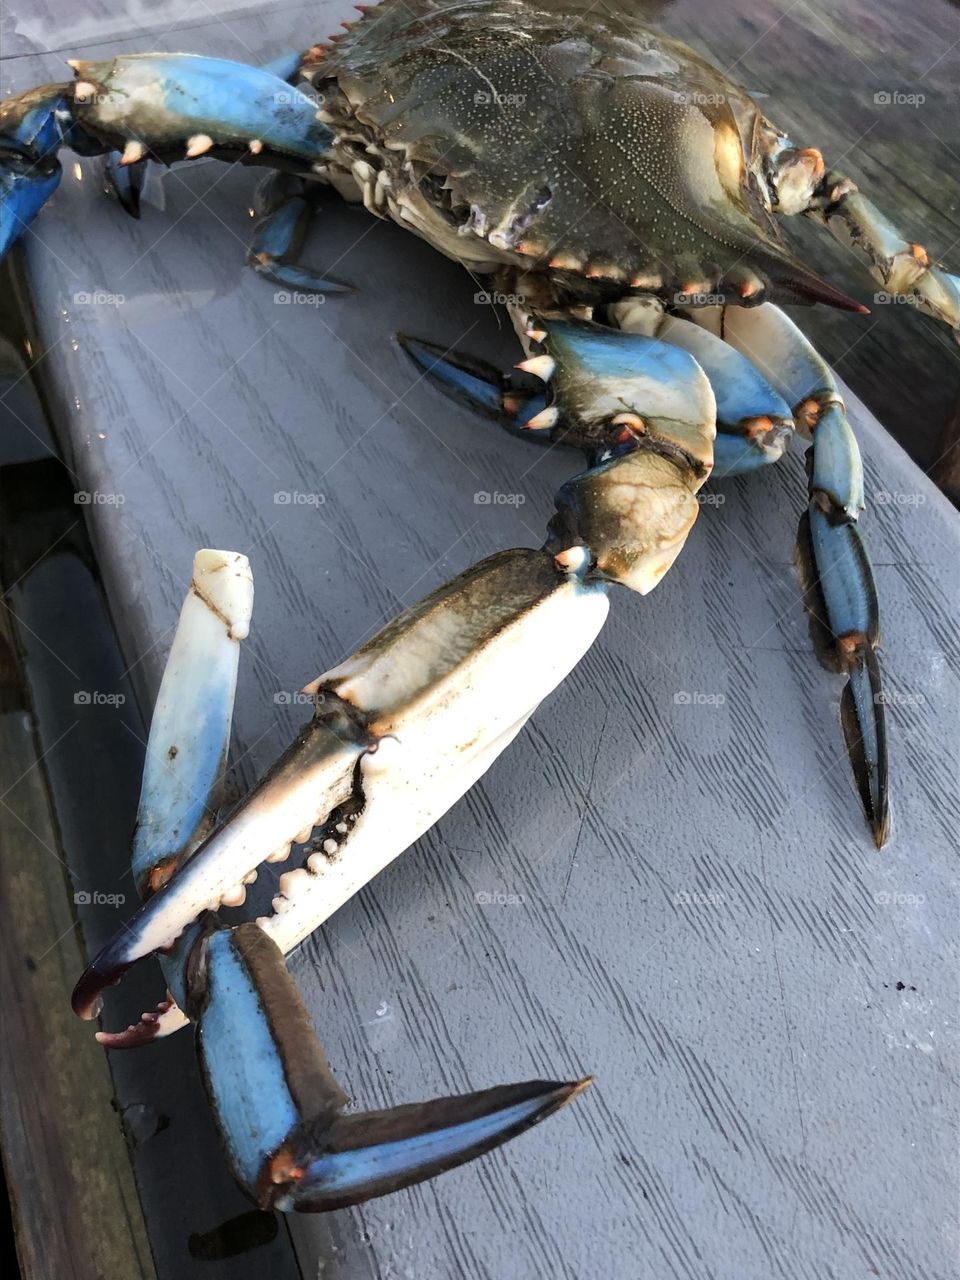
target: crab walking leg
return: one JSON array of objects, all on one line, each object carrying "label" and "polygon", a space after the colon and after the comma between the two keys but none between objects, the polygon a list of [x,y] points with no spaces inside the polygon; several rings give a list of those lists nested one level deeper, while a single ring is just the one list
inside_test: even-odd
[{"label": "crab walking leg", "polygon": [[[350,286],[322,276],[295,261],[299,254],[305,232],[312,215],[312,205],[303,195],[296,191],[285,196],[274,210],[266,215],[256,227],[248,254],[248,262],[258,274],[271,282],[297,292],[323,294],[351,292]],[[305,185],[297,178],[286,176],[290,184]]]},{"label": "crab walking leg", "polygon": [[[485,770],[539,704],[580,659],[602,626],[608,607],[604,583],[584,581],[581,572],[560,567],[547,552],[516,549],[484,560],[406,611],[344,663],[310,685],[318,707],[312,721],[263,780],[168,883],[162,885],[93,962],[74,989],[74,1008],[83,1017],[95,1016],[103,987],[116,982],[137,959],[169,946],[198,915],[238,893],[245,879],[264,861],[281,861],[319,827],[304,866],[281,878],[282,916],[292,911],[298,937],[306,935],[433,824]],[[324,889],[300,903],[301,894],[322,878]]]},{"label": "crab walking leg", "polygon": [[888,828],[888,764],[881,678],[875,651],[879,642],[878,602],[871,565],[856,521],[864,505],[862,462],[833,373],[799,329],[776,305],[764,304],[753,309],[726,307],[723,317],[724,339],[758,366],[792,407],[798,429],[812,437],[808,509],[802,520],[798,540],[798,555],[821,657],[828,666],[847,675],[848,681],[841,696],[842,726],[859,794],[878,849],[885,841]]},{"label": "crab walking leg", "polygon": [[[107,61],[72,62],[74,81],[40,87],[0,103],[0,258],[10,248],[55,189],[62,173],[56,152],[65,145],[85,156],[119,152],[118,166],[135,165],[148,158],[165,163],[208,155],[310,176],[322,163],[334,136],[317,118],[316,102],[269,70],[221,59],[182,54],[121,55]],[[128,207],[135,207],[136,196],[121,184],[119,192]]]},{"label": "crab walking leg", "polygon": [[[202,1075],[235,1177],[262,1209],[331,1210],[386,1193],[459,1165],[518,1135],[575,1097],[589,1082],[535,1081],[376,1112],[340,1115],[348,1099],[334,1078],[279,949],[252,922],[228,930],[212,915],[190,926],[160,963],[177,1001],[124,1033],[97,1037],[109,1048],[126,1047],[147,1042],[186,1022],[185,1008],[195,1022]],[[207,805],[216,792],[230,735],[240,639],[248,633],[253,584],[245,558],[230,552],[200,551],[153,717],[139,813],[135,857],[138,884],[149,893],[154,870],[164,878],[198,844],[207,823]]]},{"label": "crab walking leg", "polygon": [[574,1082],[532,1081],[378,1111],[340,1114],[348,1098],[334,1078],[278,946],[251,921],[228,931],[219,928],[203,938],[189,974],[188,1011],[197,1021],[200,1059],[208,1092],[235,1177],[263,1209],[309,1212],[337,1209],[397,1190],[470,1161],[529,1129],[578,1096],[590,1083],[589,1078]]},{"label": "crab walking leg", "polygon": [[775,172],[780,212],[788,215],[802,212],[824,226],[842,243],[866,256],[873,276],[889,294],[912,296],[921,309],[955,329],[960,329],[960,278],[933,264],[924,246],[907,239],[858,188],[850,178],[838,172],[826,170],[821,152],[811,148],[800,149],[778,134],[771,158]]}]

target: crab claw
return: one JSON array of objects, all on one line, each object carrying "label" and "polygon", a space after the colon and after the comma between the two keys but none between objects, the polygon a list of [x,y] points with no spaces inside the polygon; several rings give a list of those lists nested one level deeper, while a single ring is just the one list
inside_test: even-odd
[{"label": "crab claw", "polygon": [[0,103],[0,259],[4,256],[57,188],[61,177],[61,166],[55,155],[64,139],[59,117],[67,106],[67,85],[50,85],[29,92],[16,99]]},{"label": "crab claw", "polygon": [[236,1177],[261,1208],[313,1212],[341,1208],[422,1181],[464,1163],[513,1138],[569,1102],[589,1084],[589,1079],[570,1083],[539,1081],[497,1087],[476,1093],[366,1113],[340,1114],[348,1099],[333,1076],[279,948],[252,922],[230,930],[215,929],[198,940],[188,971],[188,1010],[197,1023],[200,1060],[211,1102]]},{"label": "crab claw", "polygon": [[537,385],[519,387],[513,375],[505,375],[493,365],[469,354],[398,333],[397,340],[421,370],[438,386],[459,400],[497,420],[512,433],[549,443],[553,439],[557,416],[546,407],[546,397],[541,380],[536,380]]},{"label": "crab claw", "polygon": [[96,1016],[102,992],[140,958],[168,948],[202,912],[232,901],[261,862],[286,860],[293,844],[310,843],[304,865],[284,874],[265,929],[287,952],[434,823],[469,788],[513,738],[536,707],[580,659],[602,626],[608,608],[605,587],[559,567],[547,551],[516,550],[495,556],[471,568],[405,612],[346,661],[307,687],[317,704],[314,718],[258,786],[101,951],[74,988],[73,1009],[84,1018]]}]

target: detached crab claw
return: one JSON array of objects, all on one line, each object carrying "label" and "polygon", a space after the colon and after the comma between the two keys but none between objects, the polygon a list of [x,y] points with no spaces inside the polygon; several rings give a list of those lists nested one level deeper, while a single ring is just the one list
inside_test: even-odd
[{"label": "detached crab claw", "polygon": [[[133,854],[134,877],[146,900],[135,918],[101,952],[74,990],[74,1007],[83,1017],[95,1016],[103,989],[141,956],[159,951],[169,996],[127,1031],[99,1033],[108,1048],[134,1048],[194,1021],[203,1077],[236,1179],[262,1208],[309,1211],[337,1208],[398,1189],[464,1163],[523,1132],[577,1096],[589,1083],[538,1080],[374,1112],[341,1114],[348,1097],[334,1079],[282,956],[410,843],[472,784],[592,641],[607,614],[605,592],[559,570],[548,552],[510,551],[475,566],[394,621],[346,662],[310,686],[318,710],[312,722],[238,810],[206,839],[230,734],[240,641],[248,634],[253,582],[244,556],[209,550],[198,553],[151,726]],[[304,866],[282,876],[272,916],[229,929],[212,910],[221,902],[238,906],[261,861],[289,857],[291,844],[307,842],[318,827]],[[501,671],[499,696],[484,677],[492,666]]]}]

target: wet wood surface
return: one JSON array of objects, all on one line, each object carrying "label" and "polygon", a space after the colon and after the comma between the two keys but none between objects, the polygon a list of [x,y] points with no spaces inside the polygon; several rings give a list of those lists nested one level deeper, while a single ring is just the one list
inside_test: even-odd
[{"label": "wet wood surface", "polygon": [[[884,1276],[934,1280],[953,1274],[957,1166],[955,856],[958,678],[955,616],[960,550],[955,511],[857,401],[854,424],[866,457],[869,538],[883,611],[894,795],[893,837],[882,855],[872,849],[851,784],[838,723],[839,681],[815,664],[791,557],[805,486],[797,453],[770,473],[716,488],[675,568],[649,599],[615,595],[609,624],[593,649],[476,789],[309,941],[290,961],[337,1075],[360,1106],[373,1107],[516,1079],[594,1071],[599,1082],[577,1105],[502,1151],[434,1182],[358,1209],[290,1224],[302,1274],[316,1277],[685,1278]],[[36,367],[79,490],[117,496],[86,511],[131,676],[144,708],[153,701],[195,548],[224,545],[251,556],[257,587],[253,634],[243,653],[235,746],[235,785],[245,787],[270,763],[304,716],[289,695],[350,652],[401,608],[487,553],[539,541],[555,493],[578,459],[523,446],[449,403],[412,371],[391,336],[401,329],[510,362],[514,345],[463,273],[402,232],[333,202],[312,225],[305,258],[360,286],[356,296],[304,307],[285,303],[243,266],[254,177],[202,162],[163,177],[164,204],[135,224],[103,200],[89,164],[67,178],[21,255],[36,307]],[[874,116],[853,87],[879,66],[905,91],[915,70],[943,106],[953,6],[734,5],[708,10],[681,0],[661,18],[732,64],[751,88],[778,94],[782,123],[838,160]],[[3,91],[61,75],[58,59],[36,50],[185,48],[260,61],[333,28],[348,6],[324,3],[218,15],[160,7],[134,18],[110,4],[19,18]],[[889,211],[915,213],[930,246],[956,238],[956,179],[938,195],[950,133],[907,129],[907,113],[881,115],[858,149],[855,176],[883,173]],[[885,411],[956,378],[953,351],[916,315],[885,314],[837,366],[865,394],[886,374]],[[919,380],[898,375],[909,344],[925,353]],[[833,321],[810,323],[827,349]],[[183,1230],[202,1229],[187,1202]],[[113,304],[77,303],[99,289]]]}]

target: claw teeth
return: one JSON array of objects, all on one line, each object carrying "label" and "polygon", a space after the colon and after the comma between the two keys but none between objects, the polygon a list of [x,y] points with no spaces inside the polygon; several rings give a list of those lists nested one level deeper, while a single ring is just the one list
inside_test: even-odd
[{"label": "claw teeth", "polygon": [[346,834],[349,829],[347,823],[342,821],[337,823],[335,828],[338,833],[342,834]]},{"label": "claw teeth", "polygon": [[195,158],[204,154],[213,147],[214,143],[213,139],[209,135],[203,134],[192,135],[188,140],[185,154],[187,158]]},{"label": "claw teeth", "polygon": [[543,329],[530,327],[525,330],[526,336],[535,342],[541,342],[545,341],[548,335],[547,331]]},{"label": "claw teeth", "polygon": [[301,831],[298,832],[294,838],[294,843],[299,844],[303,844],[309,839],[313,829],[313,824],[305,826]]},{"label": "claw teeth", "polygon": [[556,425],[559,415],[559,411],[557,407],[553,406],[549,406],[544,409],[532,417],[523,424],[526,429],[535,430],[549,429]]},{"label": "claw teeth", "polygon": [[298,887],[303,885],[305,881],[309,880],[309,872],[303,868],[297,868],[286,873],[280,877],[279,883],[280,895],[285,899],[290,899],[296,895]]},{"label": "claw teeth", "polygon": [[123,167],[140,161],[146,153],[146,148],[143,143],[135,139],[131,139],[126,144],[123,151],[120,162]]},{"label": "claw teeth", "polygon": [[254,883],[258,877],[258,873],[257,869],[254,869],[243,878],[243,884],[248,885]]},{"label": "claw teeth", "polygon": [[329,855],[332,855],[336,853],[338,849],[338,845],[336,841],[329,837],[328,839],[324,840],[322,848],[325,853]]},{"label": "claw teeth", "polygon": [[230,888],[221,898],[223,905],[234,907],[242,905],[246,897],[246,889],[242,883],[238,883]]},{"label": "claw teeth", "polygon": [[547,355],[540,355],[524,360],[516,365],[517,369],[533,374],[546,382],[552,377],[556,366],[555,360]]},{"label": "claw teeth", "polygon": [[291,847],[290,842],[286,842],[268,855],[265,860],[270,863],[276,863],[284,861],[289,857]]},{"label": "claw teeth", "polygon": [[255,155],[259,155],[263,149],[263,142],[259,139],[253,139],[248,143],[249,151]]}]

